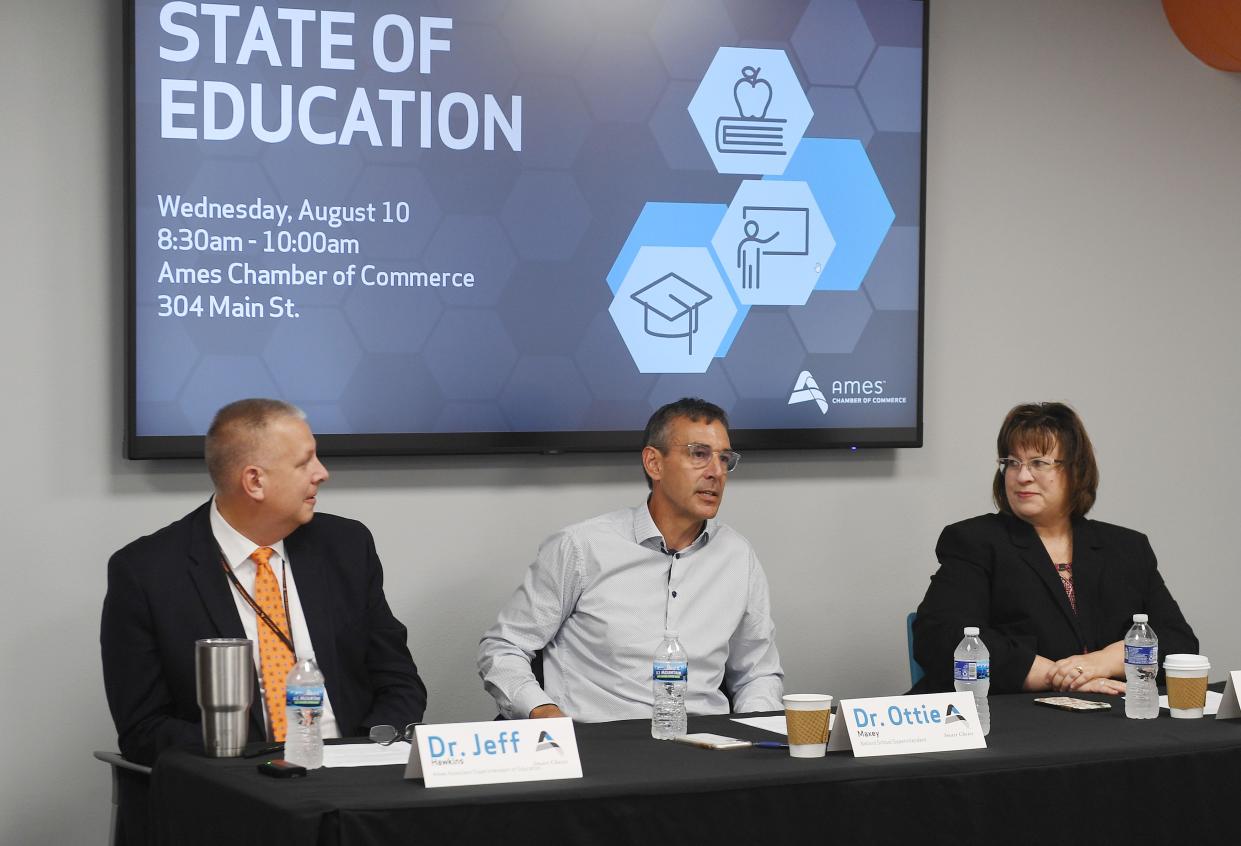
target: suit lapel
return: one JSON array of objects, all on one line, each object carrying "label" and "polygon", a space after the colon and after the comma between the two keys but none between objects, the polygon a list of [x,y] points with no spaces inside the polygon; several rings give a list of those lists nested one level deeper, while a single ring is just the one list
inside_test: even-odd
[{"label": "suit lapel", "polygon": [[333,688],[338,679],[335,644],[331,634],[336,630],[331,620],[332,606],[330,592],[327,582],[327,568],[319,549],[307,540],[304,526],[285,539],[285,545],[298,596],[306,622],[316,661],[325,678],[325,682],[334,707],[339,698]]},{"label": "suit lapel", "polygon": [[232,596],[229,580],[223,570],[210,525],[209,510],[212,504],[208,503],[196,514],[192,525],[189,555],[189,573],[216,631],[216,636],[242,638],[246,636]]},{"label": "suit lapel", "polygon": [[1080,518],[1073,523],[1074,545],[1073,577],[1078,600],[1078,623],[1083,634],[1082,643],[1090,650],[1095,650],[1107,645],[1096,642],[1098,628],[1094,610],[1100,605],[1095,601],[1099,593],[1103,572],[1106,566],[1106,556],[1101,552],[1102,542],[1089,521]]},{"label": "suit lapel", "polygon": [[1012,542],[1019,549],[1021,558],[1026,565],[1031,568],[1049,592],[1053,602],[1059,610],[1074,633],[1078,643],[1084,645],[1086,641],[1077,615],[1070,604],[1061,579],[1043,544],[1033,527],[1018,518],[1009,517],[1007,521]]}]

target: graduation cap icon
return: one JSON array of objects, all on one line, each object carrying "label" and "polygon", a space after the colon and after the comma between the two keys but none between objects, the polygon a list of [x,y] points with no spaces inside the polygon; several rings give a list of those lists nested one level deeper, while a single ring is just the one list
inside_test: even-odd
[{"label": "graduation cap icon", "polygon": [[674,273],[669,273],[631,294],[631,298],[642,305],[644,310],[644,331],[650,336],[664,338],[688,338],[688,355],[693,355],[692,340],[699,327],[699,307],[712,299],[712,295]]}]

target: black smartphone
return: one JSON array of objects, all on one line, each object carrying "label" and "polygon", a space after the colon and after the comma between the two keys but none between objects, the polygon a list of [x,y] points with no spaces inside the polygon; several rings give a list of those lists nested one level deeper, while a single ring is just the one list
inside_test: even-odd
[{"label": "black smartphone", "polygon": [[275,759],[258,764],[257,769],[261,774],[276,778],[293,778],[306,776],[308,772],[305,767],[291,763],[283,759]]}]

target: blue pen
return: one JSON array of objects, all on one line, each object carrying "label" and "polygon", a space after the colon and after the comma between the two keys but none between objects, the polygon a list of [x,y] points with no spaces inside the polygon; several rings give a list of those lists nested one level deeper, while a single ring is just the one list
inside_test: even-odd
[{"label": "blue pen", "polygon": [[789,744],[785,742],[769,741],[757,741],[753,743],[753,747],[757,748],[772,749],[787,749]]}]

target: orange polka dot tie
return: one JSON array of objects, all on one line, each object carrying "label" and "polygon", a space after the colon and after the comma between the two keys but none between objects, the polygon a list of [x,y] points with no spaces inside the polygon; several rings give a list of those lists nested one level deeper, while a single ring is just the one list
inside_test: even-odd
[{"label": "orange polka dot tie", "polygon": [[[287,677],[294,663],[294,656],[271,628],[260,618],[257,623],[262,678],[271,737],[274,741],[283,742],[286,736],[286,687]],[[254,600],[288,637],[290,629],[285,614],[280,586],[268,562],[275,551],[267,546],[255,550],[250,556],[256,563]]]}]

